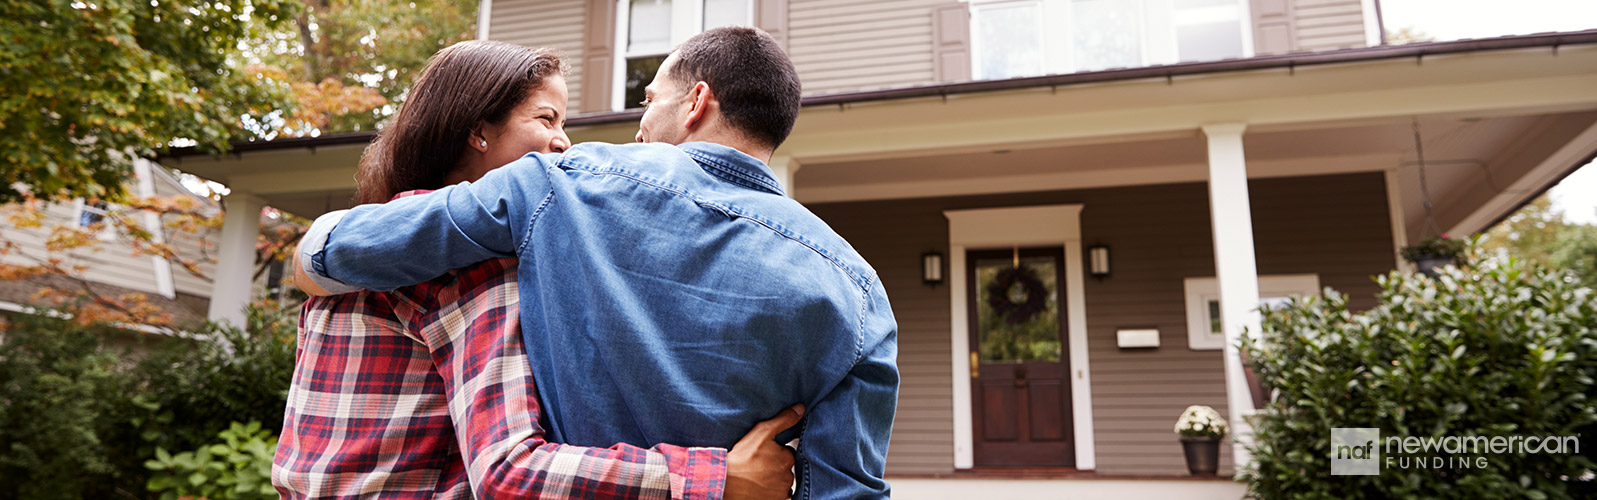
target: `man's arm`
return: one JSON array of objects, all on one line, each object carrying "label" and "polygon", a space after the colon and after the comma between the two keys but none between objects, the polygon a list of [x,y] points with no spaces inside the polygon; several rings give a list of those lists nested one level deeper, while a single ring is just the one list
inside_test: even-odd
[{"label": "man's arm", "polygon": [[840,384],[812,407],[798,453],[798,493],[796,499],[824,499],[889,498],[889,485],[883,478],[891,429],[896,409],[899,375],[896,363],[897,345],[897,327],[885,293],[878,282],[870,288],[862,314],[862,355]]},{"label": "man's arm", "polygon": [[447,271],[497,257],[514,257],[551,193],[547,169],[558,162],[558,155],[530,154],[517,161],[488,173],[476,182],[450,186],[428,194],[406,197],[382,204],[362,205],[346,211],[332,212],[319,217],[298,245],[299,270],[315,287],[301,286],[311,292],[317,287],[334,294],[363,289],[385,291],[426,281]]}]

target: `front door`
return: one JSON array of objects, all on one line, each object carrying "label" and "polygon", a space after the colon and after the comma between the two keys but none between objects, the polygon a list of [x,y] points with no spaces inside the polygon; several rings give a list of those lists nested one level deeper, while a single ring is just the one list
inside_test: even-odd
[{"label": "front door", "polygon": [[970,330],[975,466],[1071,467],[1075,466],[1071,416],[1068,356],[1065,351],[1064,276],[1062,247],[969,251],[967,261]]}]

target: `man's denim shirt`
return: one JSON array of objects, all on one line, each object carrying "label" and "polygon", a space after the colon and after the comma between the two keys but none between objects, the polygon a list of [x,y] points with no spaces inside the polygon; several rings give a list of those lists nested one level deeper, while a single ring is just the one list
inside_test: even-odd
[{"label": "man's denim shirt", "polygon": [[765,164],[734,149],[712,143],[616,145],[585,143],[562,154],[530,154],[471,183],[322,217],[300,247],[313,278],[338,294],[351,286],[382,291],[429,280],[449,270],[496,257],[518,257],[521,322],[538,392],[550,418],[547,427],[554,441],[587,446],[674,444],[731,448],[752,426],[794,403],[807,404],[803,423],[781,439],[800,436],[796,498],[879,498],[890,493],[883,474],[898,386],[896,323],[878,275],[848,243],[800,204],[786,197]]}]

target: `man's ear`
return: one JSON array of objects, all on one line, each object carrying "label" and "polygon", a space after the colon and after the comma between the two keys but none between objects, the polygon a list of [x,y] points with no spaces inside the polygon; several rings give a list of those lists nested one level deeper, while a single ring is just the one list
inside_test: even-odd
[{"label": "man's ear", "polygon": [[698,126],[707,123],[707,119],[710,115],[710,108],[716,100],[714,95],[707,83],[700,81],[691,88],[685,97],[689,101],[690,107],[683,123],[684,129],[691,132]]}]

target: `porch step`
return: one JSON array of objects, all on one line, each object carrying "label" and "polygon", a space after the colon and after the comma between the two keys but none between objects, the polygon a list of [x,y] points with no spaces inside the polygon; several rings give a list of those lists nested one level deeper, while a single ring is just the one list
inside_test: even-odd
[{"label": "porch step", "polygon": [[1237,500],[1243,498],[1246,489],[1244,484],[1220,480],[1158,479],[1106,479],[1102,478],[1048,479],[890,479],[893,498],[908,500],[963,500],[975,498],[1002,498],[1007,500],[1098,498],[1112,498],[1122,500],[1160,500],[1174,498],[1197,500]]}]

